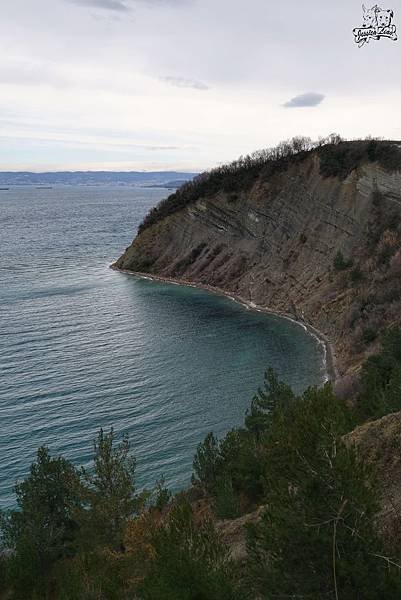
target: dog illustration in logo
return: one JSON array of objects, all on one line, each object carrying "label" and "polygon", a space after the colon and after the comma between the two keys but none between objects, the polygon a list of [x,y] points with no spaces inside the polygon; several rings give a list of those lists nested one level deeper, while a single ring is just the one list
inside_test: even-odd
[{"label": "dog illustration in logo", "polygon": [[393,10],[389,9],[385,10],[378,6],[377,4],[371,8],[367,8],[363,3],[363,22],[362,27],[354,28],[353,31],[355,41],[360,48],[367,44],[372,40],[379,40],[383,38],[387,38],[397,42],[397,29],[393,22],[394,14]]},{"label": "dog illustration in logo", "polygon": [[[363,11],[363,27],[366,28],[372,28],[377,26],[377,14],[380,9],[379,9],[377,5],[376,5],[370,9],[367,9],[364,4],[362,5]],[[385,12],[387,11],[383,11],[381,12]]]},{"label": "dog illustration in logo", "polygon": [[376,15],[377,19],[377,23],[379,27],[389,27],[391,24],[394,14],[392,10],[384,10],[380,8],[378,8]]}]

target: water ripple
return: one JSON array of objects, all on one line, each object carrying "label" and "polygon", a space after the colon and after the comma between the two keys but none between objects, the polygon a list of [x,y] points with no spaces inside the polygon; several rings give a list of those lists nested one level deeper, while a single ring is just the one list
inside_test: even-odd
[{"label": "water ripple", "polygon": [[62,453],[78,464],[89,464],[93,441],[99,427],[114,427],[117,433],[129,432],[133,450],[138,459],[138,486],[149,486],[162,475],[174,490],[189,483],[193,452],[210,429],[220,435],[242,422],[244,413],[268,366],[273,366],[284,379],[300,390],[323,378],[320,350],[316,341],[291,322],[249,311],[223,298],[192,289],[140,280],[111,271],[108,266],[131,241],[138,224],[150,207],[163,197],[165,190],[122,188],[61,188],[48,189],[43,197],[39,189],[19,188],[0,198],[1,237],[0,338],[0,507],[8,507],[14,503],[12,489],[15,481],[24,477],[39,445],[46,443],[54,453]]}]

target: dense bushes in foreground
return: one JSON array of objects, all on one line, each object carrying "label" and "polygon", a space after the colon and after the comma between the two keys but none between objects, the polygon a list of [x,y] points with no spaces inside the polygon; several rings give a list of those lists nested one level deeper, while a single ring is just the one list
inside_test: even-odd
[{"label": "dense bushes in foreground", "polygon": [[3,553],[0,562],[1,585],[8,592],[6,597],[15,599],[116,600],[139,598],[153,600],[210,599],[233,600],[242,596],[233,582],[232,566],[226,548],[217,535],[211,521],[198,522],[189,503],[184,498],[167,509],[171,496],[160,481],[153,490],[137,494],[134,486],[135,462],[129,457],[129,444],[127,438],[116,446],[113,431],[106,434],[101,430],[94,446],[94,463],[91,471],[76,468],[64,458],[51,456],[47,448],[40,448],[26,480],[16,485],[17,509],[1,515]]},{"label": "dense bushes in foreground", "polygon": [[337,134],[314,141],[307,137],[300,136],[279,143],[276,147],[260,150],[227,164],[202,173],[182,186],[174,193],[162,201],[148,213],[138,230],[139,233],[170,215],[195,202],[201,198],[206,198],[221,193],[227,194],[229,201],[237,201],[241,192],[249,190],[259,177],[266,179],[287,169],[291,166],[302,162],[313,150],[318,153],[320,160],[320,172],[323,177],[336,176],[343,179],[364,162],[377,162],[385,169],[399,169],[401,164],[401,155],[398,142],[382,141],[373,139],[345,141]]},{"label": "dense bushes in foreground", "polygon": [[337,592],[342,599],[396,598],[401,591],[401,579],[397,570],[389,571],[386,562],[376,557],[384,554],[382,544],[375,534],[372,524],[378,507],[376,495],[372,487],[371,473],[358,461],[353,451],[346,448],[341,441],[341,435],[349,430],[351,422],[348,408],[334,397],[330,387],[320,390],[309,390],[286,410],[274,410],[268,438],[265,444],[266,459],[264,473],[264,489],[263,502],[267,505],[261,522],[250,530],[248,569],[247,578],[263,598],[288,597],[315,598],[335,598]]},{"label": "dense bushes in foreground", "polygon": [[[254,397],[242,428],[231,431],[220,441],[211,433],[199,447],[194,459],[193,491],[171,498],[162,481],[150,492],[135,492],[135,463],[130,456],[128,439],[116,445],[114,433],[100,433],[94,447],[94,462],[91,470],[77,469],[63,457],[52,457],[47,448],[41,448],[26,480],[16,486],[17,509],[1,515],[3,553],[0,562],[0,577],[5,599],[100,600],[209,600],[299,598],[314,600],[401,598],[401,557],[391,555],[392,548],[385,548],[374,527],[379,497],[374,474],[341,439],[357,422],[401,409],[400,377],[401,367],[401,331],[393,330],[384,335],[382,352],[368,360],[363,368],[356,411],[334,395],[330,385],[308,389],[299,397],[271,371],[267,373],[264,387]],[[261,505],[265,508],[259,521],[248,528],[248,558],[239,565],[231,560],[229,550],[215,530],[212,514],[205,518],[189,500],[195,493],[222,518],[233,518]]]}]

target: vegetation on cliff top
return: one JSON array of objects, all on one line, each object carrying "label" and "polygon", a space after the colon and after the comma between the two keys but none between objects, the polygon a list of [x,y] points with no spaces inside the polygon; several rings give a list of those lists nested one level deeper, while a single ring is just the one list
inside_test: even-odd
[{"label": "vegetation on cliff top", "polygon": [[372,139],[345,141],[337,134],[332,134],[326,138],[322,138],[315,142],[309,138],[300,136],[280,143],[276,147],[260,150],[227,164],[202,173],[182,186],[174,193],[160,203],[148,213],[138,230],[139,233],[170,215],[195,202],[201,198],[206,198],[221,193],[231,194],[233,198],[243,191],[249,190],[259,177],[267,179],[277,173],[287,170],[290,166],[301,163],[314,151],[320,158],[320,172],[323,177],[335,176],[343,179],[364,162],[377,162],[384,168],[393,170],[401,167],[401,154],[398,142]]},{"label": "vegetation on cliff top", "polygon": [[[1,514],[0,594],[9,599],[103,600],[216,600],[293,598],[347,600],[384,598],[391,600],[401,597],[400,543],[388,548],[375,530],[380,498],[374,472],[341,440],[357,423],[401,408],[400,382],[401,364],[401,330],[390,330],[383,338],[382,352],[365,362],[356,394],[345,401],[335,396],[330,385],[308,389],[299,397],[271,371],[267,373],[264,387],[255,395],[242,428],[236,429],[219,441],[210,433],[194,455],[193,488],[172,498],[161,481],[152,492],[135,492],[135,462],[130,456],[128,438],[116,445],[114,433],[101,431],[94,445],[93,469],[78,469],[63,457],[52,457],[47,448],[40,448],[27,480],[16,485],[17,509]],[[215,517],[232,518],[264,505],[261,519],[248,527],[247,558],[241,565],[230,559],[230,549],[214,528]]]}]

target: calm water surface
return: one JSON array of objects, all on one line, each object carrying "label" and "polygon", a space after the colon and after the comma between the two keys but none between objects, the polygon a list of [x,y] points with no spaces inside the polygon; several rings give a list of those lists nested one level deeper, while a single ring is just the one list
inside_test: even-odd
[{"label": "calm water surface", "polygon": [[282,378],[299,390],[324,379],[320,346],[302,328],[285,320],[249,311],[227,299],[189,288],[146,281],[112,271],[108,267],[131,241],[138,225],[149,208],[166,195],[166,190],[107,187],[56,187],[50,190],[24,188],[0,191],[0,508],[13,505],[13,487],[15,480],[24,477],[39,445],[47,444],[53,453],[61,453],[78,464],[88,464],[92,454],[92,443],[98,429],[113,426],[118,434],[128,433],[138,462],[138,486],[150,485],[163,474],[173,490],[185,486],[189,482],[193,454],[197,445],[211,429],[220,435],[242,422],[245,411],[268,366],[273,366]]}]

